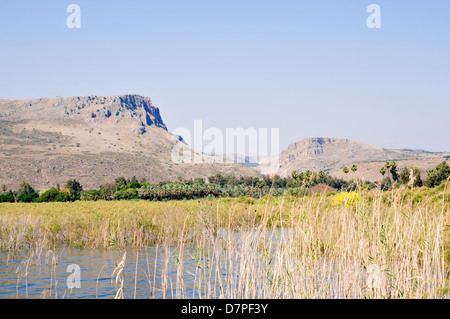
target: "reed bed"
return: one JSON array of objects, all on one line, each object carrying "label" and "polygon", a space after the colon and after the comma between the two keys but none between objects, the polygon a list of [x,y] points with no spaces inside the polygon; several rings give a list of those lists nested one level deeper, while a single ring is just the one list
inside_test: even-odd
[{"label": "reed bed", "polygon": [[[165,202],[126,201],[23,204],[0,204],[0,247],[14,257],[15,253],[24,249],[34,251],[34,255],[58,245],[92,248],[141,249],[156,244],[159,258],[164,264],[163,268],[148,263],[148,284],[153,296],[165,298],[412,298],[449,298],[450,194],[446,184],[438,189],[397,189],[391,192],[365,191],[348,196],[340,194],[322,194],[297,198],[288,196],[278,197],[267,196],[257,200],[245,197]],[[132,298],[134,292],[124,289],[122,275],[128,271],[123,261],[116,297]],[[175,264],[175,277],[172,269]],[[131,263],[129,273],[133,272]]]}]

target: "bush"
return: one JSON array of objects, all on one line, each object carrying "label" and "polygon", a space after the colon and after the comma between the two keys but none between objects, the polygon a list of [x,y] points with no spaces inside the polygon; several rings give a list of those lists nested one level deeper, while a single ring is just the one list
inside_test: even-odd
[{"label": "bush", "polygon": [[0,203],[11,203],[15,202],[14,195],[12,194],[1,194],[0,197]]},{"label": "bush", "polygon": [[450,166],[445,162],[447,161],[444,161],[435,168],[437,169],[431,170],[429,171],[428,176],[425,182],[425,186],[432,188],[438,186],[449,178],[450,174]]},{"label": "bush", "polygon": [[40,193],[39,200],[41,202],[54,202],[58,196],[60,192],[59,190],[55,188],[51,188],[50,190],[44,191]]},{"label": "bush", "polygon": [[293,188],[289,188],[288,190],[288,194],[295,197],[304,196],[308,193],[308,190],[306,188],[300,187],[297,187]]},{"label": "bush", "polygon": [[113,199],[116,200],[122,200],[139,199],[139,195],[137,190],[132,188],[128,189],[115,192],[113,196]]},{"label": "bush", "polygon": [[37,202],[73,202],[76,198],[75,196],[68,194],[70,193],[59,191],[59,190],[55,188],[51,188],[50,190],[41,192],[40,196],[34,200],[32,201]]},{"label": "bush", "polygon": [[60,192],[56,198],[56,201],[59,202],[71,202],[75,201],[76,197],[74,195],[70,195],[69,193],[64,192]]},{"label": "bush", "polygon": [[122,190],[133,189],[137,189],[142,187],[144,185],[138,182],[134,182],[128,185],[123,188],[122,189]]},{"label": "bush", "polygon": [[65,185],[65,188],[69,189],[70,193],[70,195],[74,195],[76,197],[80,197],[81,191],[82,191],[82,187],[80,183],[75,179],[71,179],[67,181]]},{"label": "bush", "polygon": [[40,196],[35,192],[33,192],[29,194],[22,193],[18,195],[17,200],[18,202],[22,202],[27,203],[33,202],[33,200],[38,198]]},{"label": "bush", "polygon": [[391,179],[390,177],[386,177],[386,178],[382,180],[381,185],[381,190],[383,191],[387,191],[392,190],[392,188],[393,184]]},{"label": "bush", "polygon": [[98,190],[90,189],[91,190],[86,190],[81,192],[81,199],[89,201],[90,200],[96,201],[100,199],[102,199],[102,191]]},{"label": "bush", "polygon": [[22,194],[29,195],[35,192],[35,191],[31,185],[27,182],[23,181],[19,187],[19,191],[18,189],[19,194]]}]

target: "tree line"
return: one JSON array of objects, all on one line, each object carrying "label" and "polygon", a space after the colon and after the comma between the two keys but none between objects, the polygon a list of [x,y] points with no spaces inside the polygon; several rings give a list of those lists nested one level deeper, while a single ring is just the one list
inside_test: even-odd
[{"label": "tree line", "polygon": [[49,190],[36,191],[28,182],[24,181],[20,184],[18,190],[14,191],[11,190],[7,191],[6,185],[2,185],[3,194],[0,194],[0,202],[65,202],[74,201],[80,198],[82,190],[81,184],[75,179],[69,179],[61,190],[61,188],[59,184]]},{"label": "tree line", "polygon": [[[36,191],[28,182],[23,181],[17,191],[8,190],[4,184],[0,196],[0,202],[68,202],[78,200],[122,200],[141,199],[157,201],[192,199],[208,197],[232,197],[247,196],[255,198],[259,198],[268,194],[275,196],[286,194],[297,196],[307,194],[314,186],[320,184],[325,185],[336,191],[353,191],[359,189],[369,189],[378,188],[384,191],[403,186],[412,188],[425,186],[430,188],[435,187],[450,179],[450,166],[444,161],[435,168],[429,171],[426,180],[422,181],[419,168],[413,167],[404,167],[399,173],[396,161],[388,162],[380,169],[381,179],[375,183],[361,180],[357,178],[357,165],[341,168],[347,178],[339,178],[327,174],[323,171],[315,172],[308,170],[304,172],[294,171],[287,178],[276,175],[262,177],[242,176],[225,175],[218,173],[205,179],[204,178],[184,179],[180,176],[177,181],[156,183],[152,184],[143,179],[139,181],[135,176],[130,178],[118,177],[112,182],[103,184],[97,189],[90,189],[84,190],[81,184],[75,179],[68,180],[62,188],[58,185],[48,190]],[[353,179],[347,177],[351,170]]]}]

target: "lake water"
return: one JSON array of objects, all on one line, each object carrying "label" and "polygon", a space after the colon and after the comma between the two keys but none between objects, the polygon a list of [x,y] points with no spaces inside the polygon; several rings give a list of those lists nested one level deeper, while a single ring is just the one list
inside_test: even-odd
[{"label": "lake water", "polygon": [[[126,257],[123,281],[124,298],[177,298],[220,297],[219,280],[222,286],[228,286],[224,289],[239,290],[239,276],[243,276],[242,269],[250,264],[253,272],[260,272],[260,254],[257,250],[256,243],[265,240],[281,245],[288,230],[262,233],[257,231],[246,232],[244,241],[242,233],[220,231],[214,235],[215,244],[214,249],[210,250],[208,238],[199,246],[183,246],[180,250],[178,246],[153,246],[136,249],[126,249]],[[40,251],[21,251],[12,256],[4,251],[0,253],[0,298],[114,298],[117,290],[113,273],[125,252],[115,249],[83,249],[67,247],[60,247],[52,250],[44,249]],[[70,284],[74,284],[75,269],[79,269],[79,287],[70,288]],[[242,248],[245,248],[245,259],[251,260],[242,264],[243,257],[239,255]],[[256,244],[253,248],[246,247]]]},{"label": "lake water", "polygon": [[[220,230],[213,235],[205,235],[197,245],[156,245],[138,249],[129,248],[124,251],[116,249],[84,249],[65,247],[50,249],[19,251],[13,257],[6,251],[0,252],[0,298],[114,298],[117,292],[114,271],[126,252],[126,256],[123,280],[124,298],[259,298],[263,297],[274,298],[311,296],[315,298],[343,298],[349,295],[353,298],[359,298],[365,290],[366,274],[359,264],[351,267],[322,259],[313,264],[298,261],[299,255],[291,256],[289,251],[282,251],[293,244],[291,230],[275,231],[228,232]],[[78,283],[74,278],[79,278],[79,287],[70,288],[70,284]],[[276,277],[281,272],[286,275]],[[345,279],[347,274],[350,281]]]},{"label": "lake water", "polygon": [[[4,251],[0,253],[0,298],[114,298],[117,290],[113,273],[125,252],[117,249],[85,249],[66,247],[60,247],[52,250],[44,249],[40,251],[21,251],[12,256]],[[213,274],[226,281],[230,274],[222,245],[216,247],[216,259],[221,261],[212,262],[208,256],[213,253],[205,250],[209,243],[205,242],[202,249],[195,248],[191,246],[183,246],[182,250],[176,246],[166,246],[162,247],[158,245],[136,249],[126,249],[126,257],[123,281],[124,298],[197,298],[205,295],[205,286],[201,287],[201,278]],[[242,246],[241,234],[227,232],[222,234],[221,238],[226,237],[234,247]],[[72,279],[76,276],[75,269],[79,269],[79,284],[80,288],[74,287],[70,290],[70,285],[76,282]],[[259,232],[248,232],[247,237],[258,237]],[[275,235],[278,239],[280,232],[264,237],[274,239]],[[233,263],[237,268],[239,261],[234,259]],[[217,256],[218,249],[221,256]],[[221,237],[216,234],[215,238]]]}]

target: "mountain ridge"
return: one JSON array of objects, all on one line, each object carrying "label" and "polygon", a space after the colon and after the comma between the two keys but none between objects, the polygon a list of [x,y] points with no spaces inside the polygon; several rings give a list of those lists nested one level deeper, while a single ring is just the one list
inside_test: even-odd
[{"label": "mountain ridge", "polygon": [[396,150],[390,149],[344,138],[316,137],[308,137],[296,142],[292,143],[284,150],[279,155],[279,163],[278,174],[283,177],[289,176],[293,170],[302,171],[310,170],[316,172],[322,170],[330,174],[340,177],[348,177],[342,171],[342,167],[357,164],[359,167],[359,177],[368,180],[374,181],[380,178],[379,170],[385,161],[397,161],[400,169],[404,166],[417,166],[421,169],[423,174],[443,160],[445,153],[436,153],[408,150]]}]

